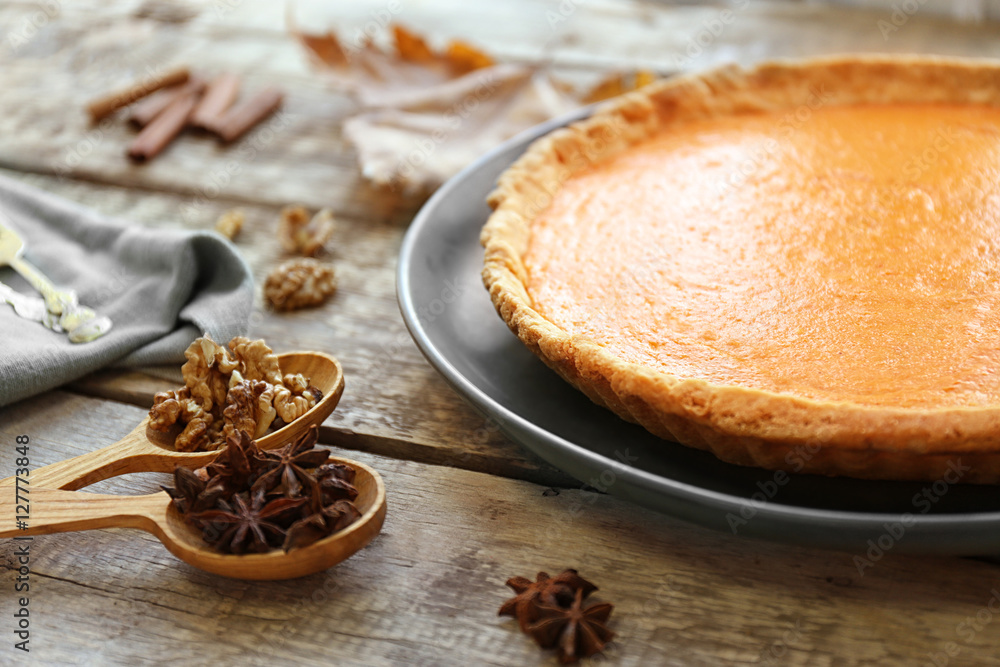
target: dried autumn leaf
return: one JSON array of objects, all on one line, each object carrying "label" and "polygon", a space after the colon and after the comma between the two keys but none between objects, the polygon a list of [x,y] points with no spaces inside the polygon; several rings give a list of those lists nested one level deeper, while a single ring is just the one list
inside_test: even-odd
[{"label": "dried autumn leaf", "polygon": [[464,41],[454,40],[442,51],[435,50],[424,38],[399,26],[392,26],[393,52],[380,49],[370,37],[345,46],[334,34],[311,35],[292,29],[317,62],[321,63],[332,80],[354,95],[367,110],[345,121],[344,134],[357,150],[363,176],[379,185],[391,185],[411,194],[431,191],[487,151],[524,130],[580,106],[641,87],[653,79],[652,73],[615,74],[585,93],[551,77],[546,71],[528,67],[496,63],[492,57]]},{"label": "dried autumn leaf", "polygon": [[432,64],[437,60],[437,56],[431,49],[424,39],[400,26],[396,25],[393,30],[397,52],[400,58],[408,61],[427,64]]},{"label": "dried autumn leaf", "polygon": [[448,45],[447,56],[455,70],[462,74],[494,65],[495,63],[491,57],[467,43],[457,40]]},{"label": "dried autumn leaf", "polygon": [[331,31],[325,34],[316,35],[298,32],[293,29],[293,35],[299,39],[313,57],[321,64],[336,67],[348,67],[350,60],[346,51],[335,34]]},{"label": "dried autumn leaf", "polygon": [[292,28],[292,34],[298,38],[318,62],[325,66],[332,79],[355,95],[363,105],[370,107],[392,107],[409,106],[434,99],[435,87],[493,64],[493,58],[465,42],[453,42],[442,52],[435,51],[418,35],[400,26],[392,26],[394,52],[385,52],[370,40],[346,47],[333,32],[322,35],[311,35]]},{"label": "dried autumn leaf", "polygon": [[393,185],[410,192],[426,191],[435,188],[479,156],[525,129],[571,110],[577,106],[577,101],[560,89],[546,74],[515,65],[497,65],[474,72],[449,86],[440,86],[434,100],[414,109],[384,109],[362,113],[349,119],[344,126],[344,136],[356,147],[364,176],[380,185]]}]

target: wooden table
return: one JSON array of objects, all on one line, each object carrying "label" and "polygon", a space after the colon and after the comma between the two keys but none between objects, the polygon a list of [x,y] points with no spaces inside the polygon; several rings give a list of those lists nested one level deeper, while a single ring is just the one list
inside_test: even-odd
[{"label": "wooden table", "polygon": [[[311,71],[301,50],[284,31],[283,6],[268,0],[220,0],[171,4],[120,0],[84,3],[6,2],[0,11],[0,154],[0,172],[140,225],[208,229],[220,213],[238,204],[248,211],[248,224],[238,244],[260,280],[282,255],[274,235],[278,209],[288,203],[333,207],[340,221],[333,258],[342,286],[326,307],[279,316],[257,305],[250,330],[279,350],[316,349],[336,354],[346,367],[347,389],[340,406],[323,427],[322,442],[381,471],[389,489],[389,514],[383,532],[367,549],[327,572],[293,582],[253,583],[211,577],[176,561],[152,536],[135,531],[109,530],[37,537],[31,547],[30,654],[14,651],[15,543],[0,543],[0,663],[75,664],[336,664],[340,665],[555,664],[495,611],[509,593],[502,583],[510,576],[575,567],[601,587],[597,597],[616,604],[611,626],[619,635],[605,656],[613,664],[997,664],[1000,621],[987,605],[1000,586],[999,566],[980,560],[907,556],[891,552],[860,576],[851,554],[751,541],[704,530],[590,491],[511,442],[463,403],[425,362],[405,332],[394,295],[394,265],[401,238],[421,201],[373,189],[364,182],[338,128],[356,106]],[[670,74],[687,42],[721,11],[717,7],[638,2],[563,2],[568,20],[551,25],[559,0],[508,0],[491,3],[402,0],[396,19],[439,42],[461,35],[507,61],[547,61],[566,76],[592,80],[609,69],[647,66]],[[190,62],[207,71],[234,70],[246,74],[248,88],[277,82],[288,91],[288,125],[244,157],[227,176],[232,154],[206,139],[186,138],[150,164],[137,169],[122,157],[130,132],[123,123],[94,129],[81,111],[85,100],[163,62]],[[885,40],[877,25],[891,12],[858,13],[787,3],[750,3],[689,67],[703,67],[725,60],[856,50],[927,51],[986,56],[1000,55],[995,25],[963,26],[918,13]],[[0,472],[13,474],[15,436],[30,436],[32,467],[49,463],[114,442],[141,420],[154,392],[177,384],[177,369],[151,368],[126,372],[105,371],[0,411]],[[341,33],[349,33],[388,4],[353,0],[328,13]],[[165,477],[149,473],[100,483],[93,491],[135,494],[154,491]],[[125,289],[129,276],[109,276],[108,290]],[[29,38],[15,50],[8,37],[14,32]]]}]

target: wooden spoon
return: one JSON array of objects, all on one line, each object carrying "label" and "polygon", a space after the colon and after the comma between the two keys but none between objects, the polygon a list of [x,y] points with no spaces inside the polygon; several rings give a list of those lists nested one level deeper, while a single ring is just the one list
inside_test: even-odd
[{"label": "wooden spoon", "polygon": [[[196,452],[179,452],[163,441],[163,434],[148,428],[148,416],[135,429],[118,442],[103,448],[31,471],[31,485],[53,489],[75,490],[115,476],[136,472],[171,472],[179,465],[194,468],[207,464],[218,455],[218,451]],[[295,421],[257,440],[258,447],[265,450],[280,447],[301,435],[313,424],[319,425],[334,411],[344,390],[343,373],[339,362],[332,356],[316,352],[285,353],[278,356],[281,373],[301,373],[324,394],[319,403]],[[1,489],[10,480],[2,480],[0,484]]]},{"label": "wooden spoon", "polygon": [[[146,436],[147,418],[130,434],[114,445],[30,472],[28,485],[17,485],[13,476],[0,481],[0,538],[114,527],[138,528],[154,534],[175,556],[200,569],[223,576],[245,579],[288,579],[307,575],[332,567],[369,543],[380,530],[386,513],[385,485],[376,471],[361,463],[344,459],[329,459],[352,466],[357,471],[355,485],[359,492],[355,504],[362,515],[353,525],[304,548],[258,554],[232,555],[215,552],[174,509],[166,492],[140,496],[102,495],[70,491],[114,476],[134,472],[171,472],[178,464],[193,468],[210,462],[219,452],[178,452],[151,442]],[[341,367],[335,358],[321,353],[292,353],[278,356],[283,373],[303,373],[325,394],[322,400],[302,417],[256,442],[263,449],[274,449],[304,433],[312,424],[320,424],[335,408],[345,386]],[[27,528],[17,528],[15,515],[28,514]],[[18,508],[18,488],[22,489],[21,503],[28,499],[30,512]]]},{"label": "wooden spoon", "polygon": [[178,558],[195,567],[214,574],[238,579],[273,580],[296,578],[324,570],[342,561],[368,544],[381,529],[386,511],[385,485],[378,473],[366,465],[351,460],[331,458],[330,462],[346,463],[356,470],[355,486],[360,493],[354,503],[362,515],[356,522],[344,529],[310,545],[285,552],[280,550],[259,554],[234,555],[217,552],[202,540],[199,532],[189,526],[170,504],[170,497],[164,492],[140,496],[102,495],[29,486],[30,516],[27,530],[19,530],[15,525],[15,488],[0,488],[0,538],[114,527],[136,528],[152,533]]}]

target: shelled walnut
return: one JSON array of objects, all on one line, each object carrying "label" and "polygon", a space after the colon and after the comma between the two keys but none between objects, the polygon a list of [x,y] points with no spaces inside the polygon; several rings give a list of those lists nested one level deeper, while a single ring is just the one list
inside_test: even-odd
[{"label": "shelled walnut", "polygon": [[194,341],[185,352],[186,362],[181,369],[186,385],[180,389],[156,394],[150,413],[149,427],[157,431],[175,434],[173,446],[180,451],[212,450],[223,446],[227,437],[243,430],[257,438],[267,433],[273,426],[292,422],[310,409],[322,398],[322,393],[300,374],[282,374],[277,357],[264,341],[238,337],[231,340],[227,349],[206,336]]},{"label": "shelled walnut", "polygon": [[267,277],[264,287],[264,297],[276,310],[287,311],[320,305],[336,291],[336,283],[334,270],[331,266],[309,258],[289,260],[275,268]]},{"label": "shelled walnut", "polygon": [[155,430],[168,432],[176,425],[183,426],[175,436],[175,447],[180,451],[194,451],[213,448],[210,445],[212,438],[211,434],[221,430],[211,412],[206,412],[196,399],[192,398],[188,386],[179,390],[159,393],[154,396],[154,404],[150,411],[150,427]]},{"label": "shelled walnut", "polygon": [[215,225],[215,230],[230,240],[234,240],[241,231],[245,221],[245,212],[239,208],[235,208],[227,211],[220,216]]},{"label": "shelled walnut", "polygon": [[331,239],[335,229],[334,217],[332,211],[326,208],[322,209],[310,218],[308,210],[301,206],[287,206],[281,211],[278,235],[284,249],[288,252],[302,255],[308,257],[314,257],[324,249],[326,243]]}]

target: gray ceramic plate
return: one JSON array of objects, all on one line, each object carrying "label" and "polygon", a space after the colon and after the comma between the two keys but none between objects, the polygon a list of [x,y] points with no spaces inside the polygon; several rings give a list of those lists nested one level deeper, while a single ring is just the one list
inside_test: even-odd
[{"label": "gray ceramic plate", "polygon": [[484,201],[499,175],[536,137],[587,114],[585,110],[532,129],[488,154],[441,187],[414,219],[403,244],[398,266],[398,297],[407,328],[430,362],[464,398],[518,442],[586,484],[653,509],[732,534],[844,549],[874,559],[887,549],[895,551],[979,555],[1000,553],[1000,491],[995,487],[921,483],[875,482],[804,475],[777,476],[771,472],[724,464],[709,454],[660,440],[593,403],[559,378],[520,343],[497,315],[480,280],[482,253],[477,236],[490,211]]}]

